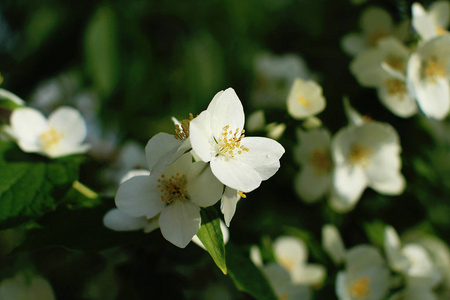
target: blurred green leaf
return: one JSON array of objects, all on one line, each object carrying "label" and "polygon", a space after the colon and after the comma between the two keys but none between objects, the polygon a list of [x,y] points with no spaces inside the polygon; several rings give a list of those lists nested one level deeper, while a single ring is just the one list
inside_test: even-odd
[{"label": "blurred green leaf", "polygon": [[380,220],[376,220],[374,221],[365,223],[364,225],[364,229],[370,242],[374,245],[383,248],[384,246],[384,235],[386,224]]},{"label": "blurred green leaf", "polygon": [[87,67],[90,72],[95,85],[103,97],[108,97],[114,90],[118,81],[119,75],[119,60],[117,22],[114,11],[108,6],[103,6],[98,8],[96,12],[93,16],[87,28],[85,36],[85,50]]},{"label": "blurred green leaf", "polygon": [[197,234],[198,237],[201,241],[207,250],[210,254],[216,264],[221,270],[225,274],[227,274],[227,269],[225,253],[225,249],[222,232],[220,226],[220,220],[216,211],[212,206],[208,208],[204,208],[201,210],[202,224],[200,229]]},{"label": "blurred green leaf", "polygon": [[79,159],[69,157],[52,161],[46,160],[39,160],[35,157],[21,152],[14,144],[6,142],[0,142],[0,166],[2,170],[0,174],[0,228],[7,228],[40,216],[55,209],[57,205],[69,189],[73,182],[77,179],[78,175]]},{"label": "blurred green leaf", "polygon": [[248,256],[243,255],[236,247],[230,243],[228,243],[226,248],[227,252],[227,258],[229,275],[238,289],[249,294],[255,298],[261,300],[276,300],[277,298],[264,275],[261,272],[250,260]]}]

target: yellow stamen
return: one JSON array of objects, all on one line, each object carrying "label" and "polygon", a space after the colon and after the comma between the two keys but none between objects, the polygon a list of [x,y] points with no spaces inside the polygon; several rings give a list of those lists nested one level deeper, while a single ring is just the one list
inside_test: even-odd
[{"label": "yellow stamen", "polygon": [[352,297],[358,299],[364,299],[370,295],[371,293],[369,284],[370,282],[370,278],[368,277],[362,277],[362,278],[355,280],[352,284],[350,288],[350,292]]},{"label": "yellow stamen", "polygon": [[190,133],[189,129],[190,121],[194,120],[193,119],[193,117],[192,113],[189,113],[189,115],[188,119],[184,119],[180,122],[181,124],[181,126],[178,124],[175,125],[175,135],[174,137],[179,140],[184,140],[188,138]]},{"label": "yellow stamen", "polygon": [[406,86],[404,82],[397,79],[392,79],[389,79],[385,81],[387,93],[390,95],[402,95],[407,93],[407,91]]},{"label": "yellow stamen", "polygon": [[355,144],[351,146],[349,153],[349,157],[350,161],[354,164],[359,164],[363,166],[366,166],[370,163],[369,158],[372,152],[372,149],[366,147],[358,143]]},{"label": "yellow stamen", "polygon": [[244,136],[245,130],[240,131],[237,127],[235,131],[229,130],[229,124],[223,127],[221,135],[217,143],[217,150],[218,154],[224,155],[229,157],[233,157],[237,154],[242,154],[243,151],[247,152],[250,150],[242,144],[241,146],[241,141]]},{"label": "yellow stamen", "polygon": [[55,129],[54,126],[50,126],[49,129],[40,134],[40,139],[42,143],[44,149],[48,150],[58,145],[63,137],[64,137],[64,132],[61,132]]},{"label": "yellow stamen", "polygon": [[305,107],[308,108],[309,108],[311,104],[309,100],[308,100],[304,97],[301,95],[297,97],[297,100],[300,105]]},{"label": "yellow stamen", "polygon": [[445,35],[445,34],[449,32],[445,30],[445,29],[438,25],[435,25],[435,27],[437,35]]},{"label": "yellow stamen", "polygon": [[240,191],[238,191],[238,193],[241,197],[245,199],[247,197],[244,192]]},{"label": "yellow stamen", "polygon": [[434,83],[437,79],[437,77],[445,77],[448,75],[447,71],[445,67],[445,63],[444,59],[440,58],[430,58],[427,63],[426,66],[424,73],[425,77]]},{"label": "yellow stamen", "polygon": [[161,193],[161,200],[169,204],[177,200],[184,201],[187,197],[187,193],[188,193],[186,188],[187,182],[186,175],[178,173],[176,175],[172,175],[169,179],[165,179],[166,177],[163,173],[158,180],[159,184],[157,186]]},{"label": "yellow stamen", "polygon": [[329,172],[329,171],[331,167],[331,158],[329,152],[318,148],[312,151],[310,158],[311,165],[313,166],[314,170],[314,174],[317,176],[321,176]]}]

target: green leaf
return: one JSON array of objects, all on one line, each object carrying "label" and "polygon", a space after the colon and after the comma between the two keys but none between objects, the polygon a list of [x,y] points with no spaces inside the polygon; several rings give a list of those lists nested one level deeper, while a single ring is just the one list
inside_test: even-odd
[{"label": "green leaf", "polygon": [[85,37],[85,50],[87,67],[91,74],[95,85],[104,97],[108,97],[114,90],[117,84],[119,76],[119,63],[117,19],[113,10],[108,6],[101,6],[93,16],[87,29]]},{"label": "green leaf", "polygon": [[386,224],[383,222],[379,220],[373,220],[375,221],[365,223],[364,225],[364,229],[371,243],[377,246],[382,248],[384,245],[384,235]]},{"label": "green leaf", "polygon": [[70,188],[73,182],[77,179],[80,160],[75,157],[69,157],[56,160],[50,160],[21,152],[14,144],[6,142],[0,142],[0,167],[2,171],[0,174],[0,228],[6,228],[14,226],[26,221],[39,217],[46,213],[55,209],[57,205]]},{"label": "green leaf", "polygon": [[261,272],[250,260],[248,256],[241,253],[235,246],[228,242],[227,247],[227,258],[229,275],[238,289],[249,294],[255,298],[261,300],[276,300],[277,298],[264,275]]},{"label": "green leaf", "polygon": [[225,274],[227,274],[227,269],[225,253],[225,249],[222,232],[220,226],[220,220],[216,211],[213,207],[209,207],[201,209],[202,224],[200,229],[197,234],[198,237],[205,247],[213,259],[216,264],[221,270]]}]

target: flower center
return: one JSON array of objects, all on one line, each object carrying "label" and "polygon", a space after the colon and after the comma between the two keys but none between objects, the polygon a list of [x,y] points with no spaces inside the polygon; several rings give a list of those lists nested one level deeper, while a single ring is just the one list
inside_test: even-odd
[{"label": "flower center", "polygon": [[448,32],[445,29],[438,25],[435,25],[435,27],[437,35],[444,35]]},{"label": "flower center", "polygon": [[406,87],[405,83],[397,79],[389,79],[385,81],[387,93],[390,95],[402,95],[407,93]]},{"label": "flower center", "polygon": [[176,124],[175,127],[175,139],[182,140],[184,140],[188,138],[190,133],[189,130],[190,121],[194,120],[193,119],[193,117],[192,113],[189,113],[189,115],[188,119],[184,119],[180,122],[181,124],[182,125]]},{"label": "flower center", "polygon": [[280,265],[284,268],[289,271],[292,271],[294,267],[294,263],[291,259],[284,257],[279,257],[277,259]]},{"label": "flower center", "polygon": [[368,43],[371,48],[375,48],[377,45],[378,41],[387,36],[389,35],[383,30],[375,30],[369,34],[368,39]]},{"label": "flower center", "polygon": [[51,125],[48,129],[39,135],[42,145],[45,150],[48,150],[58,145],[63,137],[64,137],[64,132],[61,132],[57,130]]},{"label": "flower center", "polygon": [[370,295],[370,293],[371,293],[369,284],[370,282],[370,278],[368,277],[364,277],[359,279],[358,279],[353,282],[350,288],[350,292],[352,297],[358,299],[363,299]]},{"label": "flower center", "polygon": [[187,197],[188,192],[186,187],[187,183],[186,175],[177,173],[169,178],[167,178],[163,173],[158,180],[158,185],[156,186],[160,189],[161,195],[161,200],[169,204],[177,200],[184,201]]},{"label": "flower center", "polygon": [[329,171],[331,167],[331,161],[329,153],[327,151],[319,149],[314,149],[310,157],[310,161],[312,166],[313,166],[315,175],[319,176],[323,175]]},{"label": "flower center", "polygon": [[358,143],[355,144],[351,146],[349,153],[349,160],[354,164],[359,164],[363,166],[366,166],[370,163],[369,158],[372,151],[373,150],[369,148],[369,149]]},{"label": "flower center", "polygon": [[223,129],[219,139],[217,142],[217,150],[218,154],[224,155],[229,157],[233,157],[237,154],[241,154],[244,151],[248,153],[249,149],[243,145],[241,145],[241,141],[244,136],[245,130],[240,131],[237,127],[235,131],[229,130],[229,125],[225,125]]},{"label": "flower center", "polygon": [[308,100],[304,97],[300,95],[300,96],[297,97],[297,102],[302,106],[308,108],[310,107],[310,101]]},{"label": "flower center", "polygon": [[426,64],[424,76],[432,82],[436,82],[438,76],[439,77],[445,77],[448,75],[447,71],[445,67],[445,61],[441,58],[430,58]]},{"label": "flower center", "polygon": [[396,70],[403,71],[404,69],[404,61],[400,57],[390,56],[386,58],[385,62],[391,67]]}]

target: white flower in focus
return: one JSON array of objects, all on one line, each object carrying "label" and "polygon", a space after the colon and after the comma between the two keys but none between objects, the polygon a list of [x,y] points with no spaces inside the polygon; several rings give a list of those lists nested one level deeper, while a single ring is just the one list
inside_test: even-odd
[{"label": "white flower in focus", "polygon": [[357,55],[350,65],[350,70],[357,79],[359,83],[363,86],[376,88],[381,102],[384,105],[395,114],[401,117],[409,117],[417,112],[417,105],[415,99],[409,95],[406,85],[406,68],[409,55],[409,51],[401,42],[391,37],[380,40],[375,48],[364,52]]},{"label": "white flower in focus", "polygon": [[389,36],[392,36],[402,41],[406,39],[409,29],[409,22],[403,22],[397,26],[394,26],[392,19],[388,12],[380,8],[374,7],[368,7],[362,14],[360,18],[360,26],[362,30],[362,33],[351,33],[344,36],[341,41],[341,47],[346,53],[352,56],[356,55],[371,48],[375,48],[380,40]]},{"label": "white flower in focus", "polygon": [[324,280],[326,276],[326,270],[322,265],[316,264],[310,264],[307,262],[308,252],[307,248],[304,242],[294,237],[287,236],[283,236],[276,239],[273,244],[274,253],[276,261],[290,274],[292,283],[310,286],[316,286],[321,284]]},{"label": "white flower in focus", "polygon": [[287,300],[294,300],[298,299],[307,300],[311,297],[310,293],[309,288],[304,285],[295,283],[291,281],[290,275],[283,267],[275,263],[274,263],[264,266],[262,270],[273,290],[278,299]]},{"label": "white flower in focus", "polygon": [[53,158],[74,154],[83,153],[89,150],[89,144],[82,144],[86,136],[86,125],[84,120],[80,113],[75,109],[70,107],[61,107],[49,115],[48,119],[40,112],[31,108],[19,108],[13,111],[10,118],[11,128],[11,133],[16,140],[20,148],[25,152],[38,153]]},{"label": "white flower in focus", "polygon": [[306,202],[312,202],[316,201],[328,193],[332,185],[333,164],[330,151],[331,139],[329,131],[321,128],[309,131],[303,131],[299,129],[297,132],[300,145],[295,147],[294,152],[294,156],[297,162],[301,165],[301,169],[295,178],[295,189],[298,195]]},{"label": "white flower in focus", "polygon": [[239,192],[239,191],[226,186],[223,194],[221,200],[221,212],[223,213],[226,226],[230,227],[229,226],[231,221],[235,213],[237,203],[241,198],[243,195],[245,198],[245,194]]},{"label": "white flower in focus", "polygon": [[403,192],[405,185],[405,180],[400,171],[401,167],[401,162],[400,153],[401,149],[398,136],[394,128],[385,123],[373,122],[365,122],[358,126],[350,125],[338,131],[332,141],[332,155],[334,163],[333,186],[333,195],[330,199],[332,207],[336,210],[343,212],[351,210],[356,204],[366,187],[370,187],[381,194],[392,195],[397,195]]},{"label": "white flower in focus", "polygon": [[440,35],[449,33],[446,30],[449,24],[450,12],[450,5],[448,1],[438,1],[431,4],[428,11],[425,10],[421,4],[416,2],[412,6],[412,25],[414,29],[419,35],[421,39],[425,41]]},{"label": "white flower in focus", "polygon": [[55,298],[53,291],[51,286],[47,280],[39,276],[35,275],[30,278],[18,273],[15,277],[6,279],[0,282],[0,299],[9,300],[54,300]]},{"label": "white flower in focus", "polygon": [[257,188],[263,180],[266,180],[275,174],[280,165],[279,160],[284,152],[284,148],[277,142],[269,138],[255,137],[245,137],[243,128],[245,119],[242,104],[233,89],[229,88],[216,94],[206,110],[190,122],[190,139],[192,147],[198,157],[205,162],[210,162],[212,173],[225,185],[233,189],[244,192],[249,192]]},{"label": "white flower in focus", "polygon": [[409,92],[417,101],[420,108],[425,115],[430,118],[441,120],[447,116],[450,109],[450,88],[449,84],[450,60],[450,35],[445,35],[434,38],[426,42],[420,46],[415,53],[411,54],[407,68],[407,84]]},{"label": "white flower in focus", "polygon": [[[201,225],[200,208],[214,205],[220,198],[224,187],[213,175],[208,165],[202,162],[192,162],[192,156],[188,153],[183,155],[160,172],[153,172],[149,175],[134,176],[120,185],[115,199],[117,207],[126,214],[133,217],[145,217],[149,220],[160,213],[159,222],[161,232],[166,239],[180,248],[184,248],[198,231]],[[146,148],[149,169],[152,170],[173,147],[171,143],[164,144],[162,139],[160,144],[149,143]]]},{"label": "white flower in focus", "polygon": [[322,89],[320,85],[313,81],[305,81],[297,77],[292,86],[289,94],[287,100],[287,109],[289,114],[293,117],[297,119],[303,119],[317,114],[324,110],[326,104],[325,99],[323,96]]},{"label": "white flower in focus", "polygon": [[340,271],[336,278],[336,294],[340,300],[383,300],[387,293],[389,288],[389,271],[386,267],[382,257],[377,249],[372,246],[366,245],[358,245],[349,250],[346,255],[346,267],[345,271]]},{"label": "white flower in focus", "polygon": [[339,264],[343,262],[346,254],[346,250],[341,236],[336,226],[329,224],[322,226],[322,245],[326,252],[328,253],[335,264]]}]

